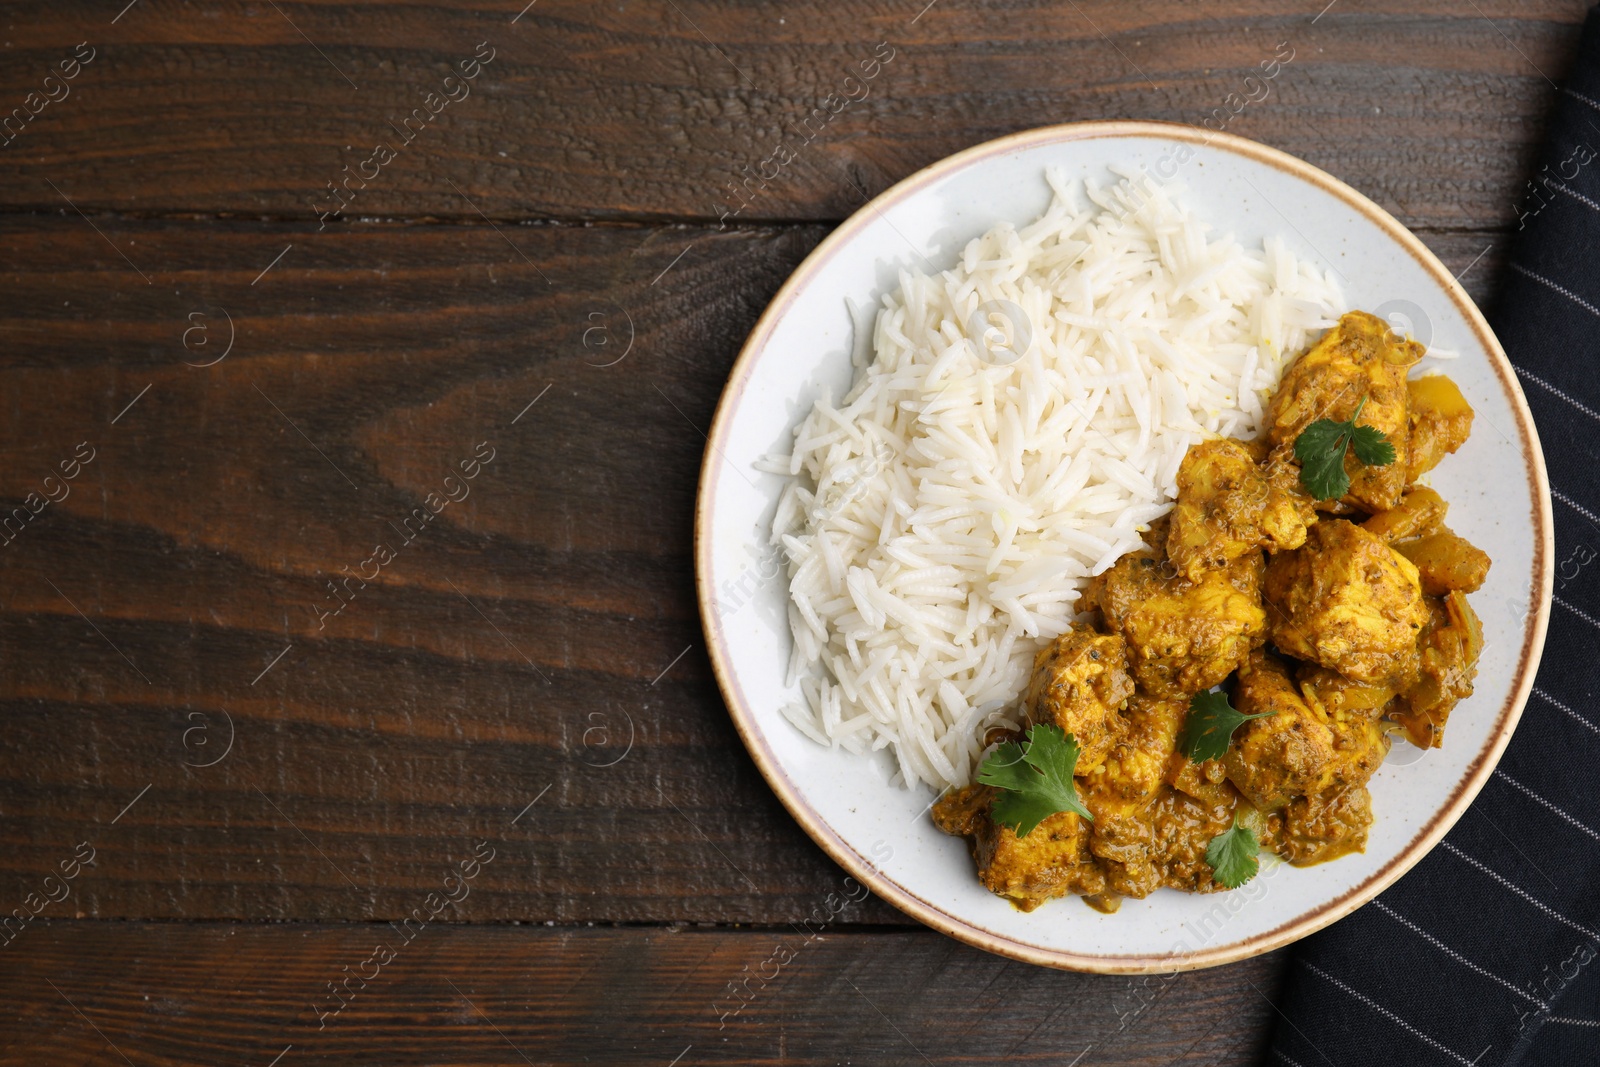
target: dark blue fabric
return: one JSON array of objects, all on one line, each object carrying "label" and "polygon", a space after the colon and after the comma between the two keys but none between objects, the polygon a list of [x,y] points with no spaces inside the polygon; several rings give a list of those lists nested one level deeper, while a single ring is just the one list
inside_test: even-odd
[{"label": "dark blue fabric", "polygon": [[1600,1065],[1600,709],[1600,443],[1600,8],[1589,16],[1575,67],[1558,97],[1544,157],[1528,197],[1490,321],[1515,366],[1539,430],[1551,479],[1559,578],[1536,690],[1496,774],[1444,842],[1378,900],[1297,946],[1266,1063],[1271,1067],[1361,1067],[1393,1064],[1558,1067]]}]

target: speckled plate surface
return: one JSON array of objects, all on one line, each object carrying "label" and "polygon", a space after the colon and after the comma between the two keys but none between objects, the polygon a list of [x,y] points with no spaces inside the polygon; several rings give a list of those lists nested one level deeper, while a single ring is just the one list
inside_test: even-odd
[{"label": "speckled plate surface", "polygon": [[[1012,135],[942,160],[884,192],[832,233],[798,268],[761,317],[734,366],[709,435],[696,510],[696,568],[699,603],[712,663],[732,716],[760,771],[795,818],[840,865],[886,900],[933,928],[990,951],[1049,966],[1114,973],[1179,970],[1228,963],[1282,946],[1348,914],[1400,877],[1438,842],[1478,794],[1512,734],[1534,677],[1545,633],[1554,566],[1549,491],[1536,431],[1513,371],[1477,308],[1438,260],[1397,221],[1357,192],[1302,161],[1238,137],[1162,123],[1104,122],[1050,127]],[[1307,869],[1264,863],[1261,876],[1235,892],[1201,896],[1161,890],[1105,916],[1068,897],[1024,914],[979,886],[965,842],[938,832],[926,814],[933,792],[891,786],[889,760],[858,757],[811,743],[778,710],[797,693],[784,685],[790,642],[782,561],[767,545],[768,525],[784,481],[752,466],[763,453],[787,450],[790,431],[826,384],[841,396],[849,384],[853,327],[845,303],[874,308],[902,266],[950,266],[965,243],[1003,219],[1023,225],[1048,205],[1045,167],[1060,166],[1070,176],[1110,181],[1110,167],[1141,167],[1186,183],[1192,207],[1216,228],[1252,245],[1277,233],[1301,256],[1337,272],[1350,305],[1388,316],[1424,342],[1461,353],[1446,369],[1478,413],[1472,439],[1433,474],[1431,482],[1451,502],[1450,526],[1490,553],[1495,563],[1486,586],[1472,597],[1487,638],[1475,694],[1453,712],[1444,748],[1424,752],[1399,743],[1371,783],[1375,821],[1365,853]]]}]

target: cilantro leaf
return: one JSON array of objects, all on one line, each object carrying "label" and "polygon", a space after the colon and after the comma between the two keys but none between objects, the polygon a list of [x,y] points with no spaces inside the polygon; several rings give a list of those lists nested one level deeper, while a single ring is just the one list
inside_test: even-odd
[{"label": "cilantro leaf", "polygon": [[1304,428],[1295,443],[1296,457],[1303,462],[1338,448],[1339,439],[1343,433],[1343,424],[1330,419],[1318,419]]},{"label": "cilantro leaf", "polygon": [[1050,724],[1041,724],[1030,728],[1026,743],[1005,742],[984,761],[979,770],[978,782],[1002,789],[993,806],[992,814],[996,823],[1012,828],[1019,837],[1025,837],[1043,820],[1060,812],[1071,811],[1092,822],[1092,816],[1079,798],[1072,778],[1080,749],[1073,736]]},{"label": "cilantro leaf", "polygon": [[1367,398],[1362,398],[1349,420],[1319,419],[1306,426],[1294,441],[1294,454],[1301,464],[1300,479],[1302,486],[1318,500],[1337,499],[1349,491],[1350,479],[1344,467],[1347,450],[1353,450],[1359,462],[1371,466],[1387,466],[1395,461],[1396,450],[1383,433],[1373,427],[1356,425]]},{"label": "cilantro leaf", "polygon": [[1370,426],[1352,426],[1350,446],[1362,463],[1371,466],[1387,466],[1396,460],[1396,450],[1383,433]]},{"label": "cilantro leaf", "polygon": [[1029,778],[1037,775],[1025,762],[1025,751],[1021,744],[1014,741],[1007,741],[998,746],[980,767],[978,779],[981,783],[1013,791],[1026,790],[1030,784]]},{"label": "cilantro leaf", "polygon": [[1226,695],[1220,692],[1202,691],[1191,698],[1189,712],[1184,725],[1180,746],[1188,758],[1195,762],[1222,758],[1236,729],[1244,722],[1274,714],[1270,711],[1251,715],[1243,714],[1232,707]]},{"label": "cilantro leaf", "polygon": [[1301,445],[1310,431],[1321,427],[1336,429],[1340,425],[1327,420],[1321,420],[1304,431],[1296,441],[1295,454],[1301,462],[1300,481],[1303,487],[1318,500],[1336,499],[1348,492],[1351,484],[1344,465],[1347,444],[1341,439],[1336,445],[1320,449],[1313,446],[1302,450]]},{"label": "cilantro leaf", "polygon": [[1230,829],[1212,839],[1206,850],[1205,861],[1213,870],[1213,879],[1228,889],[1234,889],[1253,878],[1259,872],[1259,842],[1254,831],[1239,821],[1237,815]]}]

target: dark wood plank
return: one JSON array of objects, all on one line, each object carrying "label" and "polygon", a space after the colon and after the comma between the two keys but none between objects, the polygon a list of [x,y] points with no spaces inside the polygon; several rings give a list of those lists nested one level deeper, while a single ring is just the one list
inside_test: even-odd
[{"label": "dark wood plank", "polygon": [[[821,235],[817,227],[727,232],[599,227],[374,226],[333,230],[241,223],[103,222],[100,228],[12,218],[0,222],[0,276],[15,309],[0,326],[0,518],[13,517],[0,552],[0,708],[7,726],[0,778],[0,899],[19,900],[86,839],[99,860],[56,915],[144,918],[398,918],[472,839],[503,841],[507,859],[485,874],[463,919],[780,922],[801,919],[839,875],[775,801],[739,744],[708,671],[693,599],[689,518],[706,427],[741,338],[783,277]],[[396,528],[485,440],[494,460],[408,547]],[[1442,234],[1437,245],[1470,285],[1488,284],[1499,261],[1484,235]],[[96,450],[62,499],[20,525],[20,509],[82,441]],[[356,572],[381,541],[399,555],[335,617],[326,583]],[[847,921],[905,922],[875,899],[844,913]],[[111,245],[153,278],[147,286]]]},{"label": "dark wood plank", "polygon": [[[925,931],[702,930],[679,928],[570,929],[429,925],[405,942],[387,926],[56,923],[31,928],[8,947],[0,981],[0,1064],[131,1062],[159,1067],[219,1064],[623,1064],[906,1064],[1083,1063],[1101,1067],[1253,1064],[1286,960],[1282,952],[1225,968],[1176,976],[1110,977],[1069,974],[1006,961]],[[327,987],[351,978],[344,1008]],[[380,968],[373,950],[382,943],[394,953]]]},{"label": "dark wood plank", "polygon": [[[102,860],[73,903],[79,914],[139,917],[392,917],[405,914],[448,854],[474,835],[522,839],[475,895],[471,919],[774,920],[798,918],[835,875],[765,789],[725,716],[704,658],[692,594],[689,521],[704,427],[733,353],[764,299],[818,235],[804,230],[720,234],[540,226],[505,234],[560,283],[551,286],[489,227],[386,228],[323,233],[239,224],[101,226],[158,283],[146,287],[92,228],[6,224],[2,245],[18,311],[6,324],[1,490],[9,515],[81,441],[97,449],[62,503],[49,504],[0,551],[7,744],[0,782],[6,894],[14,897],[57,863],[62,844],[92,839]],[[406,521],[484,441],[494,456],[468,489],[406,545]],[[398,555],[338,616],[327,582],[356,572],[382,542]],[[583,342],[598,312],[611,314],[612,348]],[[226,341],[226,310],[238,334],[226,360],[200,369]],[[850,916],[900,922],[897,912],[872,904]],[[651,286],[693,237],[703,245]],[[113,828],[110,819],[150,783],[153,789]],[[627,359],[605,368],[625,346],[628,317],[637,329]],[[296,247],[257,284],[250,282],[290,242]],[[226,740],[230,716],[237,743],[213,768]]]},{"label": "dark wood plank", "polygon": [[[1089,118],[1148,118],[1202,124],[1235,93],[1260,93],[1243,82],[1286,41],[1293,54],[1260,103],[1246,106],[1227,128],[1304,157],[1350,182],[1414,226],[1490,228],[1511,222],[1553,92],[1570,59],[1586,0],[1490,3],[1465,9],[1418,0],[1325,4],[1232,0],[1176,9],[1162,0],[1088,0],[1068,5],[1021,0],[992,4],[916,0],[747,4],[716,0],[597,5],[568,0],[506,0],[468,10],[418,5],[140,1],[112,24],[102,3],[65,0],[9,28],[0,106],[41,108],[0,152],[0,206],[33,210],[83,210],[163,214],[217,213],[309,219],[333,205],[326,186],[356,172],[350,214],[373,217],[714,219],[739,205],[729,188],[751,170],[772,178],[741,219],[837,220],[886,185],[947,154],[1022,128]],[[397,128],[483,42],[494,60],[408,143]],[[84,41],[96,57],[47,104],[44,77]],[[359,172],[380,143],[398,153],[392,161]],[[776,173],[775,150],[786,142],[797,157]]]}]

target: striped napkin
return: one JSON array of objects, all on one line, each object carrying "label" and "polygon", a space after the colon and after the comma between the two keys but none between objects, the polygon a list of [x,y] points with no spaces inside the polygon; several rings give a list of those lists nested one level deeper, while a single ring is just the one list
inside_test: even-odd
[{"label": "striped napkin", "polygon": [[1556,1067],[1600,1065],[1600,701],[1600,457],[1600,7],[1590,12],[1574,71],[1558,98],[1543,164],[1530,188],[1492,324],[1515,366],[1540,432],[1552,486],[1558,578],[1547,642],[1535,689],[1507,752],[1480,796],[1441,845],[1377,900],[1305,942],[1296,950],[1266,1064],[1270,1067],[1362,1067],[1388,1064]]}]

